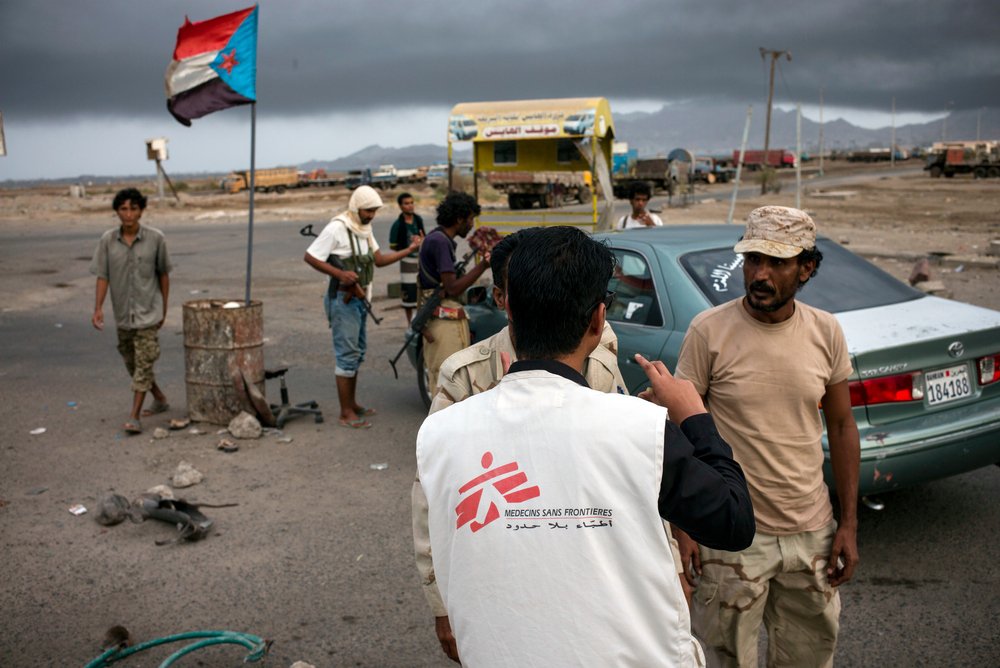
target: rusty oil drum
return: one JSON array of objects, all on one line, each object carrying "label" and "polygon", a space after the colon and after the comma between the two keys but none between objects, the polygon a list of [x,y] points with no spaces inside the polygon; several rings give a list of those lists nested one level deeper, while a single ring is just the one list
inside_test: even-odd
[{"label": "rusty oil drum", "polygon": [[[223,300],[196,300],[183,303],[183,321],[187,406],[189,417],[193,420],[225,425],[242,410],[254,413],[243,384],[244,376],[264,394],[263,323],[261,301],[252,300],[248,306],[244,301],[230,302]],[[237,308],[223,308],[227,303],[239,303]]]}]

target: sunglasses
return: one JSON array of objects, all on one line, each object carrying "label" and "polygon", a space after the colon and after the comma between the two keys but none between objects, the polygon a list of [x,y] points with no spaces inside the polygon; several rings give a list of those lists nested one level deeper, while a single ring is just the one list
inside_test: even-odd
[{"label": "sunglasses", "polygon": [[605,296],[588,309],[588,316],[596,309],[599,304],[603,303],[608,310],[616,298],[616,291],[607,290]]}]

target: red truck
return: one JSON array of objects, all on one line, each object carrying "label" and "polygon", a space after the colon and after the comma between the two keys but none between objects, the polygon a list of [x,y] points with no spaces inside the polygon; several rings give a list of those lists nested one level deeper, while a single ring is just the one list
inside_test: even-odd
[{"label": "red truck", "polygon": [[[745,153],[743,163],[746,168],[751,171],[755,171],[760,169],[765,165],[777,168],[789,167],[790,168],[795,166],[795,156],[794,152],[783,149],[771,149],[766,152],[762,150],[747,150]],[[737,165],[740,155],[740,150],[733,150],[733,163]]]}]

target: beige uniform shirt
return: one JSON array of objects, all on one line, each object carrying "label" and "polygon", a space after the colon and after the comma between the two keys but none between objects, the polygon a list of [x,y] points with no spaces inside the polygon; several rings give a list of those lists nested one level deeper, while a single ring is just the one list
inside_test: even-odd
[{"label": "beige uniform shirt", "polygon": [[[509,353],[511,363],[517,360],[507,326],[495,335],[450,356],[441,367],[437,391],[432,401],[430,412],[432,414],[468,397],[488,390],[495,386],[503,376],[501,352]],[[431,552],[428,524],[428,504],[419,479],[416,479],[411,494],[415,557],[425,596],[436,618],[448,615],[436,583]],[[585,363],[584,376],[592,389],[608,393],[629,394],[617,364],[618,340],[610,325],[606,321],[601,343],[590,355]],[[679,573],[683,571],[679,551],[671,533],[666,531]]]},{"label": "beige uniform shirt", "polygon": [[758,532],[779,535],[820,530],[834,519],[828,491],[823,479],[822,421],[819,404],[828,387],[848,379],[853,370],[843,333],[834,315],[796,301],[793,316],[778,324],[763,324],[748,314],[739,298],[699,314],[692,322],[680,350],[676,377],[689,379],[704,398],[722,437],[731,445],[734,457],[745,473],[755,513]]}]

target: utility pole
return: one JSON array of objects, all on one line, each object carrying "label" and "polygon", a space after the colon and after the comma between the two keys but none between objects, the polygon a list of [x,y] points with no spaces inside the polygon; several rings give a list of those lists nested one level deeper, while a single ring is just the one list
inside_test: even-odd
[{"label": "utility pole", "polygon": [[[760,47],[759,51],[762,59],[771,58],[770,66],[768,104],[767,106],[765,136],[764,149],[765,173],[768,166],[769,156],[769,145],[771,118],[773,94],[775,66],[777,59],[784,55],[788,61],[791,61],[791,53],[786,50],[770,50]],[[766,194],[767,179],[762,179],[761,188],[761,195]]]},{"label": "utility pole", "polygon": [[821,178],[824,174],[824,153],[823,130],[823,87],[821,87],[819,94],[819,175]]},{"label": "utility pole", "polygon": [[892,99],[892,126],[891,131],[890,156],[891,168],[895,169],[896,141],[895,110],[895,96]]}]

